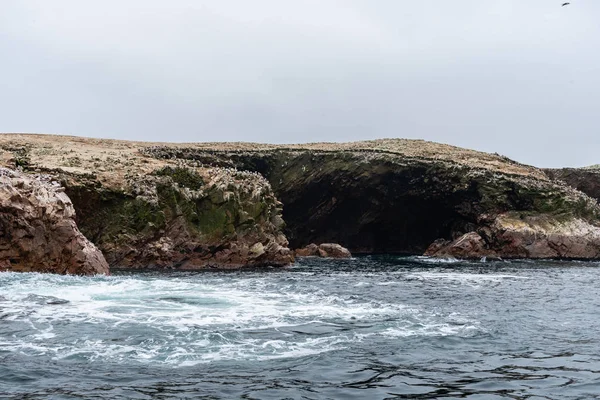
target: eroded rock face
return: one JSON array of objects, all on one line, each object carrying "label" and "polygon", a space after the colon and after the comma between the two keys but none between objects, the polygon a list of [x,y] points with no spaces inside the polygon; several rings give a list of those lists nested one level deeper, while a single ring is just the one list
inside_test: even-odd
[{"label": "eroded rock face", "polygon": [[47,272],[63,274],[94,275],[93,274],[109,274],[109,267],[103,255],[78,229],[74,220],[75,211],[72,203],[60,185],[51,182],[48,178],[28,176],[5,168],[0,168],[0,270],[27,272]]},{"label": "eroded rock face", "polygon": [[437,257],[451,257],[465,259],[469,259],[485,257],[492,258],[533,258],[537,259],[550,258],[585,259],[594,259],[600,257],[600,228],[580,218],[567,218],[547,215],[525,216],[520,216],[516,212],[499,215],[491,225],[482,227],[475,232],[470,232],[452,241],[439,240],[433,243],[426,251],[425,255]]},{"label": "eroded rock face", "polygon": [[135,268],[152,266],[172,268],[235,267],[245,265],[287,265],[293,258],[287,244],[287,238],[294,249],[313,243],[343,243],[354,253],[444,253],[467,256],[595,258],[595,228],[600,225],[600,209],[597,202],[563,182],[551,179],[540,169],[520,164],[496,154],[487,154],[429,142],[395,139],[339,144],[321,143],[284,146],[238,143],[218,144],[154,145],[120,141],[35,135],[0,135],[0,148],[7,152],[2,160],[7,165],[46,172],[60,178],[78,213],[76,221],[83,233],[101,248],[111,265]]},{"label": "eroded rock face", "polygon": [[305,247],[300,249],[295,250],[295,255],[298,257],[312,257],[331,258],[342,259],[351,258],[352,256],[349,250],[342,246],[338,244],[332,243],[325,243],[318,245],[312,243]]},{"label": "eroded rock face", "polygon": [[544,172],[552,179],[559,180],[597,200],[600,201],[600,168],[565,168],[561,169],[544,169]]},{"label": "eroded rock face", "polygon": [[[310,243],[343,243],[351,252],[421,254],[437,239],[449,242],[473,231],[487,240],[479,230],[492,229],[491,223],[500,215],[515,212],[531,216],[546,215],[564,220],[600,221],[600,210],[592,199],[563,183],[549,179],[540,169],[519,164],[497,155],[485,155],[449,147],[409,141],[381,141],[375,149],[369,142],[337,145],[308,145],[304,148],[276,149],[257,151],[237,145],[228,150],[215,151],[199,148],[156,148],[150,153],[155,157],[170,159],[174,158],[223,165],[259,172],[270,181],[274,191],[285,206],[282,214],[286,222],[286,234],[293,248],[302,248]],[[478,239],[472,234],[459,244],[462,256],[479,257]],[[495,242],[494,246],[510,246],[510,241]],[[516,252],[506,249],[507,255]]]},{"label": "eroded rock face", "polygon": [[124,268],[174,268],[178,269],[233,268],[267,266],[284,266],[293,263],[294,256],[282,231],[281,205],[275,197],[268,182],[257,174],[222,168],[199,169],[190,167],[165,167],[146,174],[133,174],[125,178],[121,189],[107,188],[95,179],[74,175],[62,175],[67,192],[79,211],[77,223],[83,231],[104,253],[111,267]]}]

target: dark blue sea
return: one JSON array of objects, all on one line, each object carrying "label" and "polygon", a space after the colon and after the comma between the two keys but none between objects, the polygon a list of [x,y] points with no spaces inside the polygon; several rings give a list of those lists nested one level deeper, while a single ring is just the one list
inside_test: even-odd
[{"label": "dark blue sea", "polygon": [[413,257],[371,256],[342,261],[304,259],[291,268],[225,272],[115,272],[111,277],[81,277],[32,274],[0,273],[0,398],[15,399],[584,399],[600,398],[600,263],[547,261],[461,262]]}]

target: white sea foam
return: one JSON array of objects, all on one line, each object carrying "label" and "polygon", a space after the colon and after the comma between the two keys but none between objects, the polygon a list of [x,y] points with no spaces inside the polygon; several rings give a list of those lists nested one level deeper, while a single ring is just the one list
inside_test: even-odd
[{"label": "white sea foam", "polygon": [[476,284],[476,285],[484,283],[499,283],[508,280],[512,280],[529,279],[529,278],[521,276],[505,274],[488,274],[468,273],[446,272],[419,272],[415,273],[406,274],[405,278],[425,281],[429,280],[438,281],[446,281],[471,285]]},{"label": "white sea foam", "polygon": [[466,262],[463,260],[459,260],[453,257],[440,258],[438,257],[416,256],[417,257],[412,257],[416,260],[422,262],[433,264],[453,264],[462,262]]},{"label": "white sea foam", "polygon": [[[61,277],[32,274],[0,275],[0,282],[4,287],[2,306],[12,313],[3,320],[20,325],[15,328],[28,333],[0,336],[0,345],[3,349],[31,355],[45,355],[57,360],[79,358],[91,361],[100,360],[150,362],[178,366],[209,362],[217,360],[261,359],[300,357],[348,348],[369,337],[389,338],[416,335],[435,336],[462,335],[472,329],[479,329],[476,322],[468,319],[457,322],[457,316],[439,314],[400,303],[386,303],[362,296],[334,295],[314,286],[295,287],[296,282],[289,283],[260,278],[234,278],[226,279],[208,275],[197,275],[190,278],[122,277]],[[364,273],[361,286],[378,285],[396,285],[399,281],[371,282]],[[42,296],[50,297],[69,301],[62,304],[47,304]],[[412,274],[413,278],[435,279],[435,274]],[[331,281],[351,279],[336,275]]]}]

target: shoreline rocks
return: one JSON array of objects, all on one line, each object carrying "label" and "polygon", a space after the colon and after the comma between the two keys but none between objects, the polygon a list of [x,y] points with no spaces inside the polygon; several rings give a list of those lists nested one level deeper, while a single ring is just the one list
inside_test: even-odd
[{"label": "shoreline rocks", "polygon": [[61,274],[88,275],[109,274],[109,267],[102,253],[79,231],[74,220],[75,212],[72,202],[57,183],[53,183],[49,177],[37,176],[30,176],[4,168],[0,168],[0,270],[5,271],[32,272],[47,272]]},{"label": "shoreline rocks", "polygon": [[295,257],[318,257],[322,258],[345,259],[352,258],[351,252],[347,249],[338,244],[332,243],[325,243],[318,245],[312,243],[305,247],[295,250]]},{"label": "shoreline rocks", "polygon": [[494,222],[475,231],[467,233],[454,240],[437,240],[426,251],[424,255],[433,257],[467,259],[493,258],[512,259],[600,259],[600,227],[578,218],[562,218],[550,215],[520,216],[515,213],[507,213],[498,216]]}]

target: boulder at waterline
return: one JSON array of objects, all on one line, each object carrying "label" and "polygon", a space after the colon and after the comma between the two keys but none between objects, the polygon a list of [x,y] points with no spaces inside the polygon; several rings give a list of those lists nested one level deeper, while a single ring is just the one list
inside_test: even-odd
[{"label": "boulder at waterline", "polygon": [[342,259],[351,258],[352,256],[349,250],[342,246],[338,244],[334,243],[325,243],[318,245],[312,243],[305,247],[300,249],[295,250],[295,255],[298,257],[312,257],[331,258]]}]

